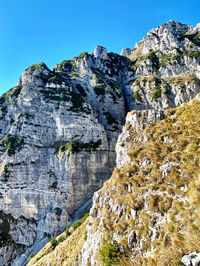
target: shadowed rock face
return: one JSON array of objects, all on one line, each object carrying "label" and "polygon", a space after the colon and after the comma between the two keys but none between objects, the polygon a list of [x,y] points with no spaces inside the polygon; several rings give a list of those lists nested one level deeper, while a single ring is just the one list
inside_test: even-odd
[{"label": "shadowed rock face", "polygon": [[[83,53],[72,60],[66,60],[56,66],[52,71],[43,63],[31,66],[24,71],[17,85],[0,98],[1,109],[0,120],[0,183],[0,206],[2,213],[0,232],[1,241],[0,256],[0,264],[9,265],[16,255],[39,242],[63,231],[72,214],[97,191],[110,176],[115,165],[115,145],[125,121],[126,113],[131,110],[156,109],[160,113],[162,109],[178,105],[194,97],[200,91],[199,80],[199,57],[181,53],[180,60],[176,57],[176,65],[162,64],[162,55],[155,51],[152,57],[152,47],[162,45],[161,53],[167,53],[170,61],[174,56],[167,47],[174,43],[182,51],[190,41],[193,45],[192,50],[199,51],[198,39],[194,41],[183,36],[189,31],[195,31],[199,29],[171,21],[154,30],[143,39],[141,49],[141,42],[136,45],[137,55],[128,52],[128,57],[106,52],[105,48],[97,46],[92,54]],[[155,112],[147,112],[146,118]],[[184,40],[177,39],[179,34]],[[122,140],[127,136],[121,135]],[[165,30],[171,34],[164,34]],[[177,80],[177,74],[181,80]]]}]

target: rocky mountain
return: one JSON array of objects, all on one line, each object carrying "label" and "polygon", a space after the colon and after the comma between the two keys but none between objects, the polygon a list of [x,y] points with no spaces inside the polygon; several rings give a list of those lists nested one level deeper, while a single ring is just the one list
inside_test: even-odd
[{"label": "rocky mountain", "polygon": [[[167,109],[160,118],[155,110],[133,111],[128,114],[123,132],[119,137],[116,147],[128,147],[127,155],[131,160],[115,168],[111,177],[98,192],[94,192],[93,203],[89,218],[77,229],[69,236],[66,232],[57,238],[57,245],[54,250],[50,243],[31,260],[28,266],[51,265],[152,265],[198,265],[200,261],[200,248],[199,241],[200,237],[199,196],[200,131],[200,93],[195,99],[176,108]],[[125,143],[121,142],[125,131],[129,137]],[[146,118],[151,116],[151,120],[146,124]]]},{"label": "rocky mountain", "polygon": [[[200,139],[199,128],[200,97],[175,109],[169,109],[160,117],[157,112],[148,110],[137,112],[133,111],[128,114],[126,124],[117,144],[121,148],[128,146],[126,154],[130,159],[119,167],[115,168],[111,178],[106,182],[101,190],[95,193],[93,206],[90,212],[90,218],[87,233],[88,237],[83,246],[81,265],[87,265],[88,261],[92,265],[99,261],[98,253],[100,248],[100,259],[107,265],[111,265],[107,262],[114,260],[120,261],[121,257],[132,265],[179,265],[183,255],[195,251],[200,252],[199,241],[200,237],[199,228],[200,224],[199,209],[199,165],[200,161],[199,148]],[[152,120],[144,123],[149,116]],[[125,145],[121,140],[127,141]],[[159,123],[155,121],[161,118]]]},{"label": "rocky mountain", "polygon": [[[1,154],[1,180],[0,199],[2,228],[1,238],[0,265],[8,265],[16,256],[34,244],[33,249],[38,247],[38,242],[42,241],[43,245],[54,235],[63,231],[72,214],[83,204],[91,198],[94,192],[102,186],[104,181],[110,177],[115,163],[115,144],[124,122],[126,111],[120,72],[126,68],[128,59],[111,53],[109,55],[103,47],[96,47],[93,54],[84,53],[72,60],[64,61],[55,67],[52,72],[44,63],[31,66],[24,71],[16,87],[12,89],[1,97],[1,118],[0,122],[1,134],[0,150]],[[22,263],[23,257],[15,262]]]},{"label": "rocky mountain", "polygon": [[[174,240],[172,236],[164,233],[170,220],[181,221],[173,231],[180,236],[187,231],[174,209],[179,208],[180,202],[185,202],[189,205],[182,211],[186,216],[191,202],[186,187],[194,186],[188,181],[189,173],[196,170],[194,164],[198,164],[198,156],[191,157],[193,152],[198,151],[198,128],[194,131],[194,125],[198,125],[198,117],[194,115],[200,108],[197,100],[176,110],[166,111],[166,108],[175,107],[194,98],[200,91],[200,24],[194,27],[176,22],[172,20],[149,32],[132,50],[124,49],[121,54],[107,53],[105,48],[97,46],[92,54],[84,53],[73,59],[64,61],[51,70],[43,63],[31,66],[24,71],[16,87],[0,97],[1,111],[0,127],[1,187],[0,265],[25,265],[29,254],[34,254],[53,236],[63,231],[74,212],[90,199],[95,191],[110,177],[117,158],[117,166],[111,178],[99,192],[95,193],[93,206],[90,212],[90,216],[82,226],[87,229],[87,241],[83,235],[85,230],[76,231],[61,244],[70,244],[69,240],[75,243],[82,237],[75,257],[69,262],[65,261],[66,265],[101,265],[102,257],[98,251],[111,248],[122,258],[128,248],[132,255],[130,261],[152,257],[152,262],[162,255],[160,250],[156,257],[152,255],[158,243],[164,247],[169,247]],[[53,258],[62,261],[58,254],[60,244],[53,252]],[[38,260],[37,265],[49,265],[49,257],[42,261]],[[187,221],[189,231],[194,224]],[[190,209],[196,213],[197,204]],[[165,237],[170,245],[165,246]],[[191,191],[197,197],[195,189]],[[122,129],[126,118],[126,126]],[[190,248],[183,249],[190,252]],[[133,110],[126,116],[127,112]]]}]

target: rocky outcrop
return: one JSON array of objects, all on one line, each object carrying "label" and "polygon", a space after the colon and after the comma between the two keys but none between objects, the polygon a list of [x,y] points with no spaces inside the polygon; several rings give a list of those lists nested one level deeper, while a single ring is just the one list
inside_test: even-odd
[{"label": "rocky outcrop", "polygon": [[[31,66],[24,71],[16,87],[12,89],[0,98],[1,109],[0,130],[1,141],[0,146],[1,200],[0,264],[9,265],[16,256],[26,250],[26,254],[16,258],[12,265],[24,265],[30,252],[37,253],[39,246],[43,245],[53,236],[63,231],[68,221],[76,210],[80,208],[81,213],[83,206],[110,176],[115,165],[115,147],[118,136],[117,151],[117,166],[121,168],[125,164],[135,165],[129,151],[132,141],[137,149],[137,143],[148,142],[148,137],[142,133],[150,125],[164,118],[166,114],[165,109],[178,106],[194,97],[200,92],[199,71],[200,50],[199,41],[199,24],[195,27],[178,23],[174,21],[170,21],[153,30],[131,51],[128,49],[123,50],[122,56],[112,53],[108,53],[104,47],[97,46],[92,54],[83,53],[71,60],[65,60],[51,70],[43,63]],[[104,218],[98,220],[100,213],[99,208],[111,208],[113,213],[119,219],[126,214],[126,204],[115,204],[115,199],[110,198],[109,192],[103,191],[95,194],[93,207],[91,211],[91,221],[100,222],[100,226],[110,228]],[[94,231],[94,227],[89,224],[87,234],[89,240],[85,242],[83,249],[82,264],[86,265],[89,259],[91,264],[95,266],[95,255],[98,251],[105,234],[100,230]],[[127,233],[129,249],[136,245],[138,231],[134,229]],[[173,163],[166,162],[161,168],[164,177],[174,167]],[[120,234],[116,231],[113,239],[121,243],[119,247],[121,251],[125,248]],[[131,209],[127,217],[136,217],[136,209]],[[132,110],[136,110],[128,114],[126,124],[120,136],[127,112]],[[141,164],[146,168],[150,163],[147,157]],[[132,191],[131,184],[124,184],[125,190]],[[115,186],[111,189],[115,193],[119,189]],[[172,141],[165,137],[166,143]],[[133,174],[127,171],[127,177]]]},{"label": "rocky outcrop", "polygon": [[131,69],[134,73],[134,81],[131,88],[133,92],[136,104],[134,102],[130,109],[139,109],[150,108],[161,109],[179,105],[183,102],[192,99],[199,91],[199,81],[200,69],[199,65],[200,55],[200,34],[197,27],[193,27],[170,20],[169,22],[162,25],[155,29],[151,30],[143,40],[136,44],[136,45],[129,57],[133,62]]},{"label": "rocky outcrop", "polygon": [[[182,259],[183,265],[197,265],[199,257],[200,246],[198,241],[200,236],[198,228],[200,221],[198,213],[198,205],[199,169],[197,161],[199,161],[199,150],[198,146],[199,140],[199,118],[198,114],[200,106],[200,100],[194,100],[177,108],[166,111],[164,120],[156,123],[156,115],[150,116],[149,123],[142,127],[143,118],[148,116],[148,111],[137,112],[137,124],[135,113],[129,113],[123,133],[126,129],[129,138],[126,144],[129,160],[115,169],[109,181],[105,182],[104,187],[94,194],[92,208],[90,212],[90,219],[87,229],[87,239],[83,246],[80,265],[102,265],[102,261],[109,261],[116,260],[116,255],[119,264],[121,258],[129,265],[170,265],[171,263],[180,264]],[[198,252],[182,257],[184,254],[193,253],[194,249]]]},{"label": "rocky outcrop", "polygon": [[131,54],[131,49],[129,48],[123,48],[120,54],[121,55],[127,57]]},{"label": "rocky outcrop", "polygon": [[119,167],[131,162],[131,158],[128,154],[129,144],[132,139],[130,135],[129,128],[133,128],[136,133],[134,137],[135,142],[139,141],[141,141],[139,142],[146,141],[146,138],[138,133],[144,131],[146,127],[150,124],[155,123],[165,118],[165,114],[163,110],[156,110],[146,109],[148,110],[140,111],[141,112],[133,111],[128,113],[126,117],[126,122],[125,126],[124,126],[121,134],[119,135],[116,147],[116,166]]},{"label": "rocky outcrop", "polygon": [[187,255],[185,255],[181,258],[183,259],[181,260],[184,266],[189,266],[193,265],[191,266],[199,265],[200,261],[200,253],[194,252],[191,253]]}]

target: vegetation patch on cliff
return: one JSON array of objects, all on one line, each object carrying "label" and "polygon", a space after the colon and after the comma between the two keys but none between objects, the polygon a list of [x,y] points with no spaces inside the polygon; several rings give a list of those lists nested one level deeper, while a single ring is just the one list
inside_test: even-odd
[{"label": "vegetation patch on cliff", "polygon": [[51,77],[48,79],[49,84],[50,83],[60,84],[61,85],[63,81],[62,78],[57,75],[55,75]]},{"label": "vegetation patch on cliff", "polygon": [[83,52],[77,57],[79,60],[84,59],[85,56],[89,54],[87,52]]},{"label": "vegetation patch on cliff", "polygon": [[0,145],[4,147],[7,152],[8,155],[10,156],[14,155],[18,150],[19,152],[22,148],[24,143],[24,139],[22,138],[18,138],[17,136],[13,136],[8,133],[9,134],[6,134],[4,138],[1,140]]},{"label": "vegetation patch on cliff", "polygon": [[43,65],[44,67],[44,63],[37,63],[39,64],[34,64],[30,66],[26,69],[26,71],[30,71],[33,72],[40,69]]},{"label": "vegetation patch on cliff", "polygon": [[[58,109],[60,105],[61,102],[67,102],[72,104],[69,108],[69,110],[75,112],[75,113],[79,113],[81,112],[86,114],[90,114],[91,112],[89,105],[86,102],[83,96],[79,91],[80,89],[80,87],[78,87],[79,89],[77,93],[75,90],[71,90],[65,87],[57,88],[51,87],[46,88],[39,91],[43,94],[43,95],[45,99],[49,101],[49,100],[57,102],[56,103],[56,109]],[[61,79],[57,76],[53,76],[55,77],[50,78],[50,82],[55,82],[55,78],[60,85],[61,83]]]},{"label": "vegetation patch on cliff", "polygon": [[76,62],[75,64],[75,59],[71,59],[73,60],[65,60],[63,61],[59,64],[57,66],[55,71],[58,72],[63,72],[61,71],[68,72],[72,72],[72,71],[77,69]]},{"label": "vegetation patch on cliff", "polygon": [[19,95],[22,89],[22,86],[20,85],[17,86],[14,86],[16,87],[10,89],[7,93],[3,94],[0,98],[0,105],[3,105],[5,102],[7,100],[11,98],[11,100],[13,96],[15,100]]},{"label": "vegetation patch on cliff", "polygon": [[101,144],[101,140],[96,140],[98,141],[91,141],[87,143],[85,143],[78,141],[71,141],[66,143],[66,144],[59,146],[56,150],[54,154],[57,155],[60,153],[65,153],[68,157],[70,154],[74,154],[77,153],[81,151],[84,151],[89,152],[97,150],[97,149]]},{"label": "vegetation patch on cliff", "polygon": [[136,90],[134,93],[134,97],[136,101],[141,102],[142,102],[142,98],[141,98],[139,90]]},{"label": "vegetation patch on cliff", "polygon": [[113,99],[114,102],[116,102],[117,97],[121,98],[122,96],[120,89],[117,86],[114,82],[107,80],[106,82],[102,79],[97,76],[99,75],[94,74],[93,77],[94,80],[96,84],[95,83],[94,90],[97,96],[103,96],[107,94],[110,94]]},{"label": "vegetation patch on cliff", "polygon": [[88,114],[92,113],[91,112],[91,111],[88,105],[85,105],[85,103],[86,103],[84,98],[81,94],[74,91],[72,91],[70,92],[72,105],[69,110],[73,111],[74,112],[79,112],[77,113],[82,112]]}]

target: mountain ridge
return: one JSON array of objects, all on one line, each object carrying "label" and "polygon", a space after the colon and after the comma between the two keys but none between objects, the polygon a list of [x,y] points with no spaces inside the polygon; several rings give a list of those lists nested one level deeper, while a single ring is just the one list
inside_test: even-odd
[{"label": "mountain ridge", "polygon": [[[51,70],[43,63],[30,66],[23,73],[16,87],[1,97],[1,117],[0,121],[1,153],[1,215],[3,232],[0,236],[3,240],[0,252],[0,264],[8,265],[19,255],[13,263],[23,265],[28,259],[20,255],[26,250],[26,257],[31,251],[37,252],[30,247],[36,245],[43,241],[43,245],[54,235],[63,231],[72,214],[99,189],[110,176],[115,165],[115,144],[124,124],[127,112],[133,110],[137,113],[133,118],[135,122],[139,121],[139,111],[143,112],[145,123],[161,120],[165,110],[171,107],[175,107],[195,97],[200,92],[199,69],[200,51],[198,32],[191,32],[199,29],[199,23],[196,28],[178,23],[173,20],[151,31],[143,40],[142,48],[140,41],[128,57],[122,56],[112,53],[108,53],[104,47],[97,46],[93,54],[83,53],[71,60],[65,60]],[[123,135],[119,136],[120,145],[117,145],[117,164],[121,165],[130,159],[126,155],[128,148],[127,141],[130,137],[125,130]],[[7,249],[7,257],[3,256]],[[177,40],[177,33],[181,39]]]}]

